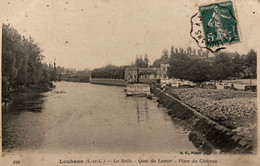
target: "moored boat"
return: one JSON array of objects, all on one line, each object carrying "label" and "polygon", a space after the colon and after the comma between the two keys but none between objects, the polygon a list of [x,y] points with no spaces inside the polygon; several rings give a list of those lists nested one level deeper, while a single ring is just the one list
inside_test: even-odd
[{"label": "moored boat", "polygon": [[150,86],[149,84],[135,83],[130,83],[126,85],[126,95],[129,96],[146,96],[150,94]]}]

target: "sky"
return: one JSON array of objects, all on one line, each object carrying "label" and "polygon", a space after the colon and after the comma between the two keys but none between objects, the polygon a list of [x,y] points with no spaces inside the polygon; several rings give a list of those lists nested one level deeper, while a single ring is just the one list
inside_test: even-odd
[{"label": "sky", "polygon": [[[30,35],[39,45],[44,50],[43,54],[47,63],[53,63],[55,58],[57,65],[69,68],[74,68],[79,70],[87,68],[92,69],[110,64],[117,65],[128,65],[135,60],[137,55],[143,55],[147,53],[151,63],[156,59],[160,57],[164,48],[170,49],[171,46],[186,48],[190,46],[195,49],[199,48],[196,43],[190,36],[190,31],[191,27],[190,20],[192,16],[198,11],[198,6],[212,3],[212,0],[208,1],[190,0],[88,0],[19,0],[13,1],[1,0],[0,5],[0,10],[1,22],[12,25],[21,34],[27,37]],[[240,33],[241,42],[232,45],[227,47],[226,52],[238,52],[242,54],[246,53],[252,48],[257,50],[258,47],[256,40],[259,35],[259,23],[255,20],[260,20],[259,14],[260,4],[258,0],[246,0],[242,1],[234,0],[235,9]]]}]

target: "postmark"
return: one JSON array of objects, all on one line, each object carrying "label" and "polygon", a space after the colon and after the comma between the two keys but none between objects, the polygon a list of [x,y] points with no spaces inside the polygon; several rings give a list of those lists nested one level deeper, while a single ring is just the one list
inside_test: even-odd
[{"label": "postmark", "polygon": [[227,1],[225,2],[211,3],[213,4],[199,6],[199,12],[193,15],[191,19],[191,30],[190,34],[200,47],[209,49],[212,53],[226,48],[225,46],[241,41],[240,40],[237,24],[237,21],[234,13],[234,9],[232,1]]}]

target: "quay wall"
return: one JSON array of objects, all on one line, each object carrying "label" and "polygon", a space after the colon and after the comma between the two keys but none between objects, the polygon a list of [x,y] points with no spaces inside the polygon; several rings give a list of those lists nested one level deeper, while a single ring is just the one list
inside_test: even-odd
[{"label": "quay wall", "polygon": [[[170,95],[158,88],[152,85],[151,90],[158,98],[159,104],[168,109],[168,113],[173,119],[178,120],[195,134],[189,136],[190,141],[196,142],[197,136],[205,140],[215,147],[215,148],[227,153],[229,152],[236,153],[252,153],[253,146],[250,141],[245,140],[241,137],[237,135],[229,129],[222,125],[221,125],[207,117],[208,116],[203,115],[194,109],[190,107],[178,99]],[[197,143],[198,147],[201,146],[201,143]]]},{"label": "quay wall", "polygon": [[126,86],[126,81],[123,79],[111,79],[95,78],[91,78],[90,81],[90,83],[95,84],[111,85],[120,86]]}]

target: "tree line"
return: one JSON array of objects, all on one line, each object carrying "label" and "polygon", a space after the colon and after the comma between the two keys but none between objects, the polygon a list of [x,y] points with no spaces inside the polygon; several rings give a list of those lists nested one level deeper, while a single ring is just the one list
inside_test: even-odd
[{"label": "tree line", "polygon": [[145,68],[149,67],[149,59],[147,54],[145,52],[144,57],[141,55],[136,57],[135,61],[130,65],[121,66],[117,66],[110,64],[104,67],[99,68],[92,70],[91,75],[92,78],[98,78],[115,79],[124,79],[125,77],[125,69],[128,67],[138,67]]},{"label": "tree line", "polygon": [[138,67],[142,68],[145,67],[155,68],[159,68],[162,63],[166,63],[170,65],[168,72],[169,78],[175,78],[187,80],[198,83],[213,80],[213,81],[222,80],[232,77],[245,78],[256,78],[256,62],[257,53],[252,49],[246,54],[241,55],[236,52],[232,53],[219,52],[211,56],[208,50],[203,50],[201,49],[197,50],[190,47],[186,49],[180,48],[175,48],[172,46],[169,53],[168,49],[163,49],[161,57],[155,60],[152,65],[149,65],[149,59],[147,54],[145,52],[144,56],[137,56],[135,60],[131,65],[127,66],[118,66],[108,65],[104,67],[92,70],[92,78],[117,78],[124,79],[124,72],[126,67]]},{"label": "tree line", "polygon": [[202,49],[196,50],[189,47],[185,50],[182,48],[177,49],[172,46],[171,48],[170,55],[167,49],[162,50],[162,56],[158,59],[154,61],[152,67],[159,67],[159,63],[168,63],[170,66],[168,74],[170,78],[176,78],[183,79],[199,83],[200,82],[208,81],[213,80],[222,80],[226,79],[230,77],[256,78],[256,69],[257,53],[252,49],[246,54],[241,55],[237,53],[227,53],[223,52],[217,53],[211,57],[209,57],[209,51],[203,51]]},{"label": "tree line", "polygon": [[51,81],[55,81],[56,77],[55,75],[56,71],[56,67],[54,63],[54,65],[49,65],[43,62],[44,56],[42,54],[43,50],[39,46],[31,37],[27,38],[19,34],[16,29],[15,29],[9,25],[3,24],[2,29],[2,89],[3,93],[14,91],[26,88],[40,88],[44,89],[49,87]]},{"label": "tree line", "polygon": [[110,64],[104,67],[99,68],[92,70],[91,75],[92,78],[98,78],[115,79],[124,79],[125,71],[125,69],[129,66],[115,66]]},{"label": "tree line", "polygon": [[90,70],[86,68],[87,69],[82,70],[78,70],[71,68],[66,68],[58,66],[56,70],[56,75],[57,81],[66,81],[83,82],[89,82]]}]

